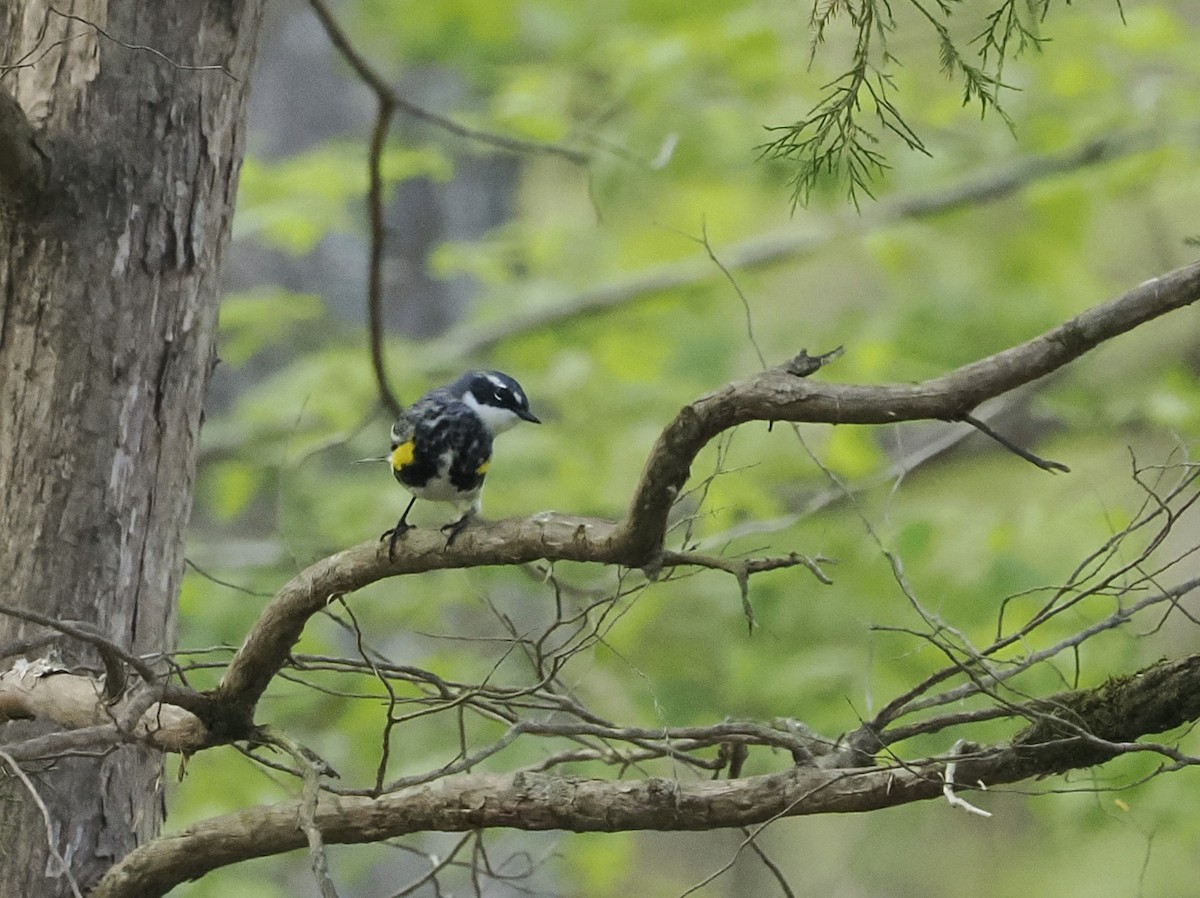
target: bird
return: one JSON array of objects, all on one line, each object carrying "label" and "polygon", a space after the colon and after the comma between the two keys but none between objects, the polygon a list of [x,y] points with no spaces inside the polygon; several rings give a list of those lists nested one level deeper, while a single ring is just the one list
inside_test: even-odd
[{"label": "bird", "polygon": [[387,539],[389,559],[394,557],[395,544],[413,527],[406,519],[417,499],[449,503],[462,513],[460,518],[440,528],[447,536],[448,548],[481,508],[481,492],[492,454],[493,438],[523,420],[540,425],[540,419],[531,411],[526,393],[512,376],[495,370],[470,370],[451,383],[431,390],[406,409],[392,427],[390,463],[395,479],[413,496],[395,526],[381,534],[380,541]]}]

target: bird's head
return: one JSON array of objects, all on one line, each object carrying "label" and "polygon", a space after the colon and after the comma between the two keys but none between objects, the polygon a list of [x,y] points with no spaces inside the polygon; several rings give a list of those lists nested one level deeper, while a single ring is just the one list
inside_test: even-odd
[{"label": "bird's head", "polygon": [[499,371],[469,371],[449,386],[450,391],[475,411],[493,435],[506,431],[521,420],[533,423],[541,423],[539,418],[530,411],[528,399],[524,391],[515,379]]}]

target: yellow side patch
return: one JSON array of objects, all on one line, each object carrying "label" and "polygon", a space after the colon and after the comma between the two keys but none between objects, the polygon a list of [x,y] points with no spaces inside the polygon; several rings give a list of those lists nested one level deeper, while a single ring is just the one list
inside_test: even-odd
[{"label": "yellow side patch", "polygon": [[484,475],[487,471],[489,466],[489,462],[485,461],[477,468],[476,473],[480,475]]},{"label": "yellow side patch", "polygon": [[391,458],[391,465],[394,470],[399,470],[407,466],[412,463],[414,456],[414,442],[410,440],[399,445],[392,451]]}]

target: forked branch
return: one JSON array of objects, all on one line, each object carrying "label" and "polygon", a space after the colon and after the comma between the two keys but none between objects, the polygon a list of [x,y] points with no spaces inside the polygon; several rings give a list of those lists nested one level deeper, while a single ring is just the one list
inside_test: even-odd
[{"label": "forked branch", "polygon": [[[541,559],[581,561],[656,570],[661,566],[668,513],[688,478],[692,462],[705,445],[724,430],[749,421],[818,422],[832,424],[879,424],[920,420],[962,421],[982,402],[1048,374],[1119,334],[1200,299],[1200,262],[1147,281],[1027,342],[918,384],[862,385],[824,383],[797,376],[787,363],[718,389],[685,406],[661,434],[647,461],[625,517],[619,522],[547,512],[472,527],[450,546],[436,533],[413,531],[393,561],[372,541],[320,560],[287,583],[270,602],[231,663],[214,697],[240,710],[248,722],[257,701],[286,660],[308,618],[334,599],[386,577],[449,568],[521,564]],[[687,557],[671,556],[672,564],[688,564]]]}]

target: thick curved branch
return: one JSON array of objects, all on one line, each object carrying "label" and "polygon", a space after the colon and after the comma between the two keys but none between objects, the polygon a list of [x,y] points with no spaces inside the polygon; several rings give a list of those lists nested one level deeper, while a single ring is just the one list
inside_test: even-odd
[{"label": "thick curved branch", "polygon": [[668,514],[688,477],[690,465],[702,448],[721,431],[751,421],[819,422],[833,424],[879,424],[917,420],[961,420],[980,403],[1050,373],[1104,342],[1152,319],[1200,300],[1200,262],[1151,280],[1027,342],[922,383],[869,386],[817,382],[792,374],[789,365],[769,369],[747,380],[729,384],[684,407],[662,433],[649,456],[625,518],[619,522],[546,513],[471,527],[449,547],[438,533],[416,530],[408,535],[392,563],[376,542],[366,543],[321,560],[287,583],[267,606],[230,665],[214,697],[244,715],[248,726],[255,704],[286,659],[309,617],[330,601],[385,577],[448,568],[519,564],[541,559],[595,562],[654,570],[660,567]]},{"label": "thick curved branch", "polygon": [[[372,842],[422,831],[464,831],[491,827],[582,832],[653,830],[693,831],[759,824],[779,817],[869,811],[943,796],[948,760],[931,760],[901,767],[827,770],[798,766],[782,773],[721,781],[682,782],[659,778],[613,781],[539,774],[464,774],[381,797],[328,797],[319,803],[313,821],[327,844]],[[1161,664],[1090,690],[1065,692],[1039,702],[1037,719],[1010,744],[956,753],[953,760],[958,788],[998,785],[1093,766],[1131,749],[1130,743],[1145,735],[1165,731],[1200,717],[1200,654],[1180,661]],[[215,817],[132,851],[104,877],[93,898],[150,898],[224,865],[304,847],[307,838],[297,825],[300,804],[288,802]]]},{"label": "thick curved branch", "polygon": [[797,378],[782,367],[770,368],[747,380],[727,385],[687,405],[663,432],[651,452],[629,510],[613,540],[645,547],[662,538],[669,508],[687,478],[691,463],[700,449],[722,431],[749,421],[764,420],[838,424],[882,424],[918,420],[960,420],[984,401],[1049,374],[1106,341],[1162,315],[1200,300],[1200,263],[1193,264],[1147,281],[1125,294],[1086,311],[1038,337],[919,384],[867,385],[828,384]]}]

